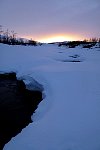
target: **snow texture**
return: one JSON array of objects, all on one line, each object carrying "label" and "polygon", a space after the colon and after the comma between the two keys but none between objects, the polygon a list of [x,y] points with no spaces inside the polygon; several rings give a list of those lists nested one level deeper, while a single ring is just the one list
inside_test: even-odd
[{"label": "snow texture", "polygon": [[[61,47],[57,47],[57,45],[44,45],[35,47],[15,46],[9,46],[0,44],[0,72],[8,72],[13,71],[17,72],[17,78],[23,78],[28,88],[39,89],[43,91],[44,95],[44,100],[40,103],[36,113],[32,115],[33,123],[29,124],[22,132],[15,137],[8,143],[5,145],[4,150],[60,150],[100,150],[100,48],[86,49],[80,47],[72,48]],[[35,86],[32,85],[35,83]]]}]

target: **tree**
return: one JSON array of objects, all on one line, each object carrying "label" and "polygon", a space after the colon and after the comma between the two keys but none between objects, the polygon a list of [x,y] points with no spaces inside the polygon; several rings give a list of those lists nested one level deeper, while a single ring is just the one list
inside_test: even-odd
[{"label": "tree", "polygon": [[31,39],[28,41],[29,46],[30,45],[32,45],[36,46],[37,44],[37,42]]},{"label": "tree", "polygon": [[10,34],[8,29],[4,32],[4,36],[3,39],[4,43],[7,43],[8,45]]},{"label": "tree", "polygon": [[99,46],[100,49],[100,37],[98,40]]},{"label": "tree", "polygon": [[2,25],[0,25],[0,43],[2,40],[2,33],[3,35]]},{"label": "tree", "polygon": [[17,43],[16,36],[17,32],[16,34],[14,31],[11,31],[10,42],[12,44],[16,44]]},{"label": "tree", "polygon": [[90,42],[97,42],[98,40],[98,38],[94,37],[95,38],[90,38]]}]

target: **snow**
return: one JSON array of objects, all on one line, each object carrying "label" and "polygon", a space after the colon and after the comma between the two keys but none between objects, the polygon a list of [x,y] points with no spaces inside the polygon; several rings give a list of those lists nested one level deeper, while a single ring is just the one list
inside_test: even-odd
[{"label": "snow", "polygon": [[[23,129],[22,132],[15,137],[8,143],[5,145],[4,150],[41,150],[39,149],[48,150],[100,150],[100,48],[87,49],[79,47],[74,48],[58,47],[55,45],[45,45],[35,47],[21,46],[10,46],[0,44],[0,71],[2,72],[17,71],[17,78],[23,78],[28,88],[43,90],[43,101],[39,104],[38,108],[32,117],[33,122]],[[35,83],[35,86],[32,85]]]}]

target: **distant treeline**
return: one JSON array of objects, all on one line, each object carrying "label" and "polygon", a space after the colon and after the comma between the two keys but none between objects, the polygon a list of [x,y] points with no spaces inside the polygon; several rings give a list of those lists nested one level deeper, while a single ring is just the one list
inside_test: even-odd
[{"label": "distant treeline", "polygon": [[69,48],[75,48],[77,46],[82,46],[84,48],[91,48],[95,46],[100,48],[100,38],[92,38],[88,40],[86,40],[86,39],[82,41],[76,41],[62,42],[58,43],[59,48],[61,46],[65,46]]},{"label": "distant treeline", "polygon": [[[2,43],[12,45],[29,45],[33,46],[42,45],[42,43],[40,43],[31,39],[30,40],[22,38],[17,38],[17,33],[13,32],[15,31],[10,31],[7,29],[4,31],[2,27],[2,25],[0,25],[0,43]],[[95,38],[85,39],[82,41],[71,41],[67,42],[69,41],[61,42],[56,42],[56,43],[59,47],[61,46],[65,46],[71,48],[73,48],[77,46],[82,45],[83,48],[90,48],[96,45],[97,42],[98,44],[99,49],[100,47],[100,38],[99,38],[93,37]],[[48,43],[51,44],[56,44],[54,43]]]},{"label": "distant treeline", "polygon": [[29,40],[22,38],[17,38],[17,34],[13,31],[8,31],[10,30],[6,29],[5,32],[0,24],[0,43],[12,45],[26,45],[24,46],[29,45],[37,46],[39,43],[38,42],[31,39]]}]

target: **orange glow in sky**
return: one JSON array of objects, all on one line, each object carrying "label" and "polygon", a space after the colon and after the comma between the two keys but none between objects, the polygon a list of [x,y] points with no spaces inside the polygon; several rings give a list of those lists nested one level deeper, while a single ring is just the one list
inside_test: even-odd
[{"label": "orange glow in sky", "polygon": [[23,36],[28,39],[32,39],[38,41],[38,42],[47,43],[58,42],[69,41],[82,40],[83,38],[79,36],[71,35],[66,35],[68,36],[64,35],[49,35],[51,36],[47,35],[49,36],[43,36],[34,38],[33,36]]},{"label": "orange glow in sky", "polygon": [[38,41],[46,43],[45,42],[47,43],[56,42],[61,42],[71,40],[73,39],[63,36],[54,36],[56,37],[52,37],[44,38]]},{"label": "orange glow in sky", "polygon": [[43,43],[47,42],[45,43],[57,42],[70,41],[77,40],[77,38],[71,36],[67,36],[59,35],[58,36],[54,36],[45,38],[39,40],[39,42],[45,42]]}]

